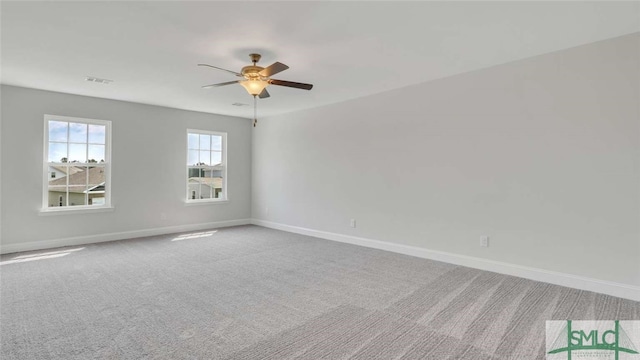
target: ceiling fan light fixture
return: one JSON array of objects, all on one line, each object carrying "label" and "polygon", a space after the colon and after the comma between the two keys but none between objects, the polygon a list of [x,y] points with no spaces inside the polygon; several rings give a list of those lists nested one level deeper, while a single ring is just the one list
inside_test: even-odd
[{"label": "ceiling fan light fixture", "polygon": [[258,79],[254,79],[256,80],[244,80],[239,82],[247,91],[250,95],[257,96],[269,85],[269,82],[264,80]]},{"label": "ceiling fan light fixture", "polygon": [[260,59],[260,54],[249,54],[253,64],[242,68],[241,72],[237,72],[206,64],[198,64],[198,66],[205,66],[231,73],[242,79],[240,80],[230,81],[202,86],[202,88],[214,88],[238,83],[244,87],[250,95],[263,99],[271,97],[269,93],[266,89],[267,86],[272,85],[301,89],[306,90],[311,90],[313,86],[312,84],[299,83],[290,81],[272,79],[271,76],[279,73],[290,68],[286,65],[279,62],[274,63],[265,68],[257,65],[257,63]]}]

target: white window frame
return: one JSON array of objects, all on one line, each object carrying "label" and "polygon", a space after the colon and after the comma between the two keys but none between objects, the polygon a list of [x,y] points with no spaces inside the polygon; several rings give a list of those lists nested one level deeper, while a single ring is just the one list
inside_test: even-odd
[{"label": "white window frame", "polygon": [[[227,176],[228,172],[227,151],[227,133],[214,131],[195,129],[187,129],[185,139],[186,140],[185,145],[186,155],[185,159],[186,167],[185,178],[186,180],[185,203],[189,205],[194,204],[201,204],[224,203],[228,202],[228,185]],[[222,137],[221,153],[222,179],[222,191],[220,192],[221,196],[219,198],[197,199],[191,199],[191,193],[189,189],[189,170],[195,168],[210,168],[212,171],[216,166],[193,165],[189,165],[189,145],[188,140],[189,134],[215,135]]]},{"label": "white window frame", "polygon": [[[43,165],[43,189],[41,214],[53,214],[85,212],[107,211],[113,209],[111,202],[111,146],[112,128],[111,121],[103,120],[54,115],[44,114],[44,120]],[[64,206],[48,207],[49,195],[48,193],[50,176],[48,170],[50,164],[57,165],[67,166],[69,163],[52,163],[48,162],[49,144],[49,121],[61,121],[105,126],[105,161],[100,165],[104,167],[105,175],[105,204],[97,206],[93,205],[80,205],[68,206],[68,194]],[[91,166],[93,163],[76,163],[80,166]]]}]

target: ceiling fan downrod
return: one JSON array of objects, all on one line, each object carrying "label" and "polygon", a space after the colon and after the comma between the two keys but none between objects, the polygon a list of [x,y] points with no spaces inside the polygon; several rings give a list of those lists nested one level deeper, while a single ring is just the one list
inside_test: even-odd
[{"label": "ceiling fan downrod", "polygon": [[253,54],[249,54],[250,58],[253,63],[254,66],[256,66],[256,63],[261,59],[261,55],[260,54],[252,53]]}]

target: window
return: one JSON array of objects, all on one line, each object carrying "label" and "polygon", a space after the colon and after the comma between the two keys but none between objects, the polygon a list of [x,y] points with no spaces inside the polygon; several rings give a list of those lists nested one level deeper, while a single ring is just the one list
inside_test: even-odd
[{"label": "window", "polygon": [[186,202],[207,202],[227,200],[226,181],[226,133],[197,130],[187,130],[187,179]]},{"label": "window", "polygon": [[63,210],[106,207],[110,207],[110,140],[111,122],[107,121],[66,117],[61,116],[45,115],[44,177],[43,210]]}]

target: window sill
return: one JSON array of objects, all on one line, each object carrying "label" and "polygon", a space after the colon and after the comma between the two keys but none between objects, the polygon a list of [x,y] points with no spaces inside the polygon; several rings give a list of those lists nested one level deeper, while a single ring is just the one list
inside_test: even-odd
[{"label": "window sill", "polygon": [[88,207],[74,208],[62,208],[64,209],[52,208],[40,209],[38,216],[66,215],[73,214],[97,213],[114,211],[114,207],[108,206],[110,207],[100,207],[92,208]]},{"label": "window sill", "polygon": [[226,199],[224,200],[195,200],[185,201],[184,205],[187,206],[191,206],[210,205],[225,204],[229,202],[230,201]]}]

